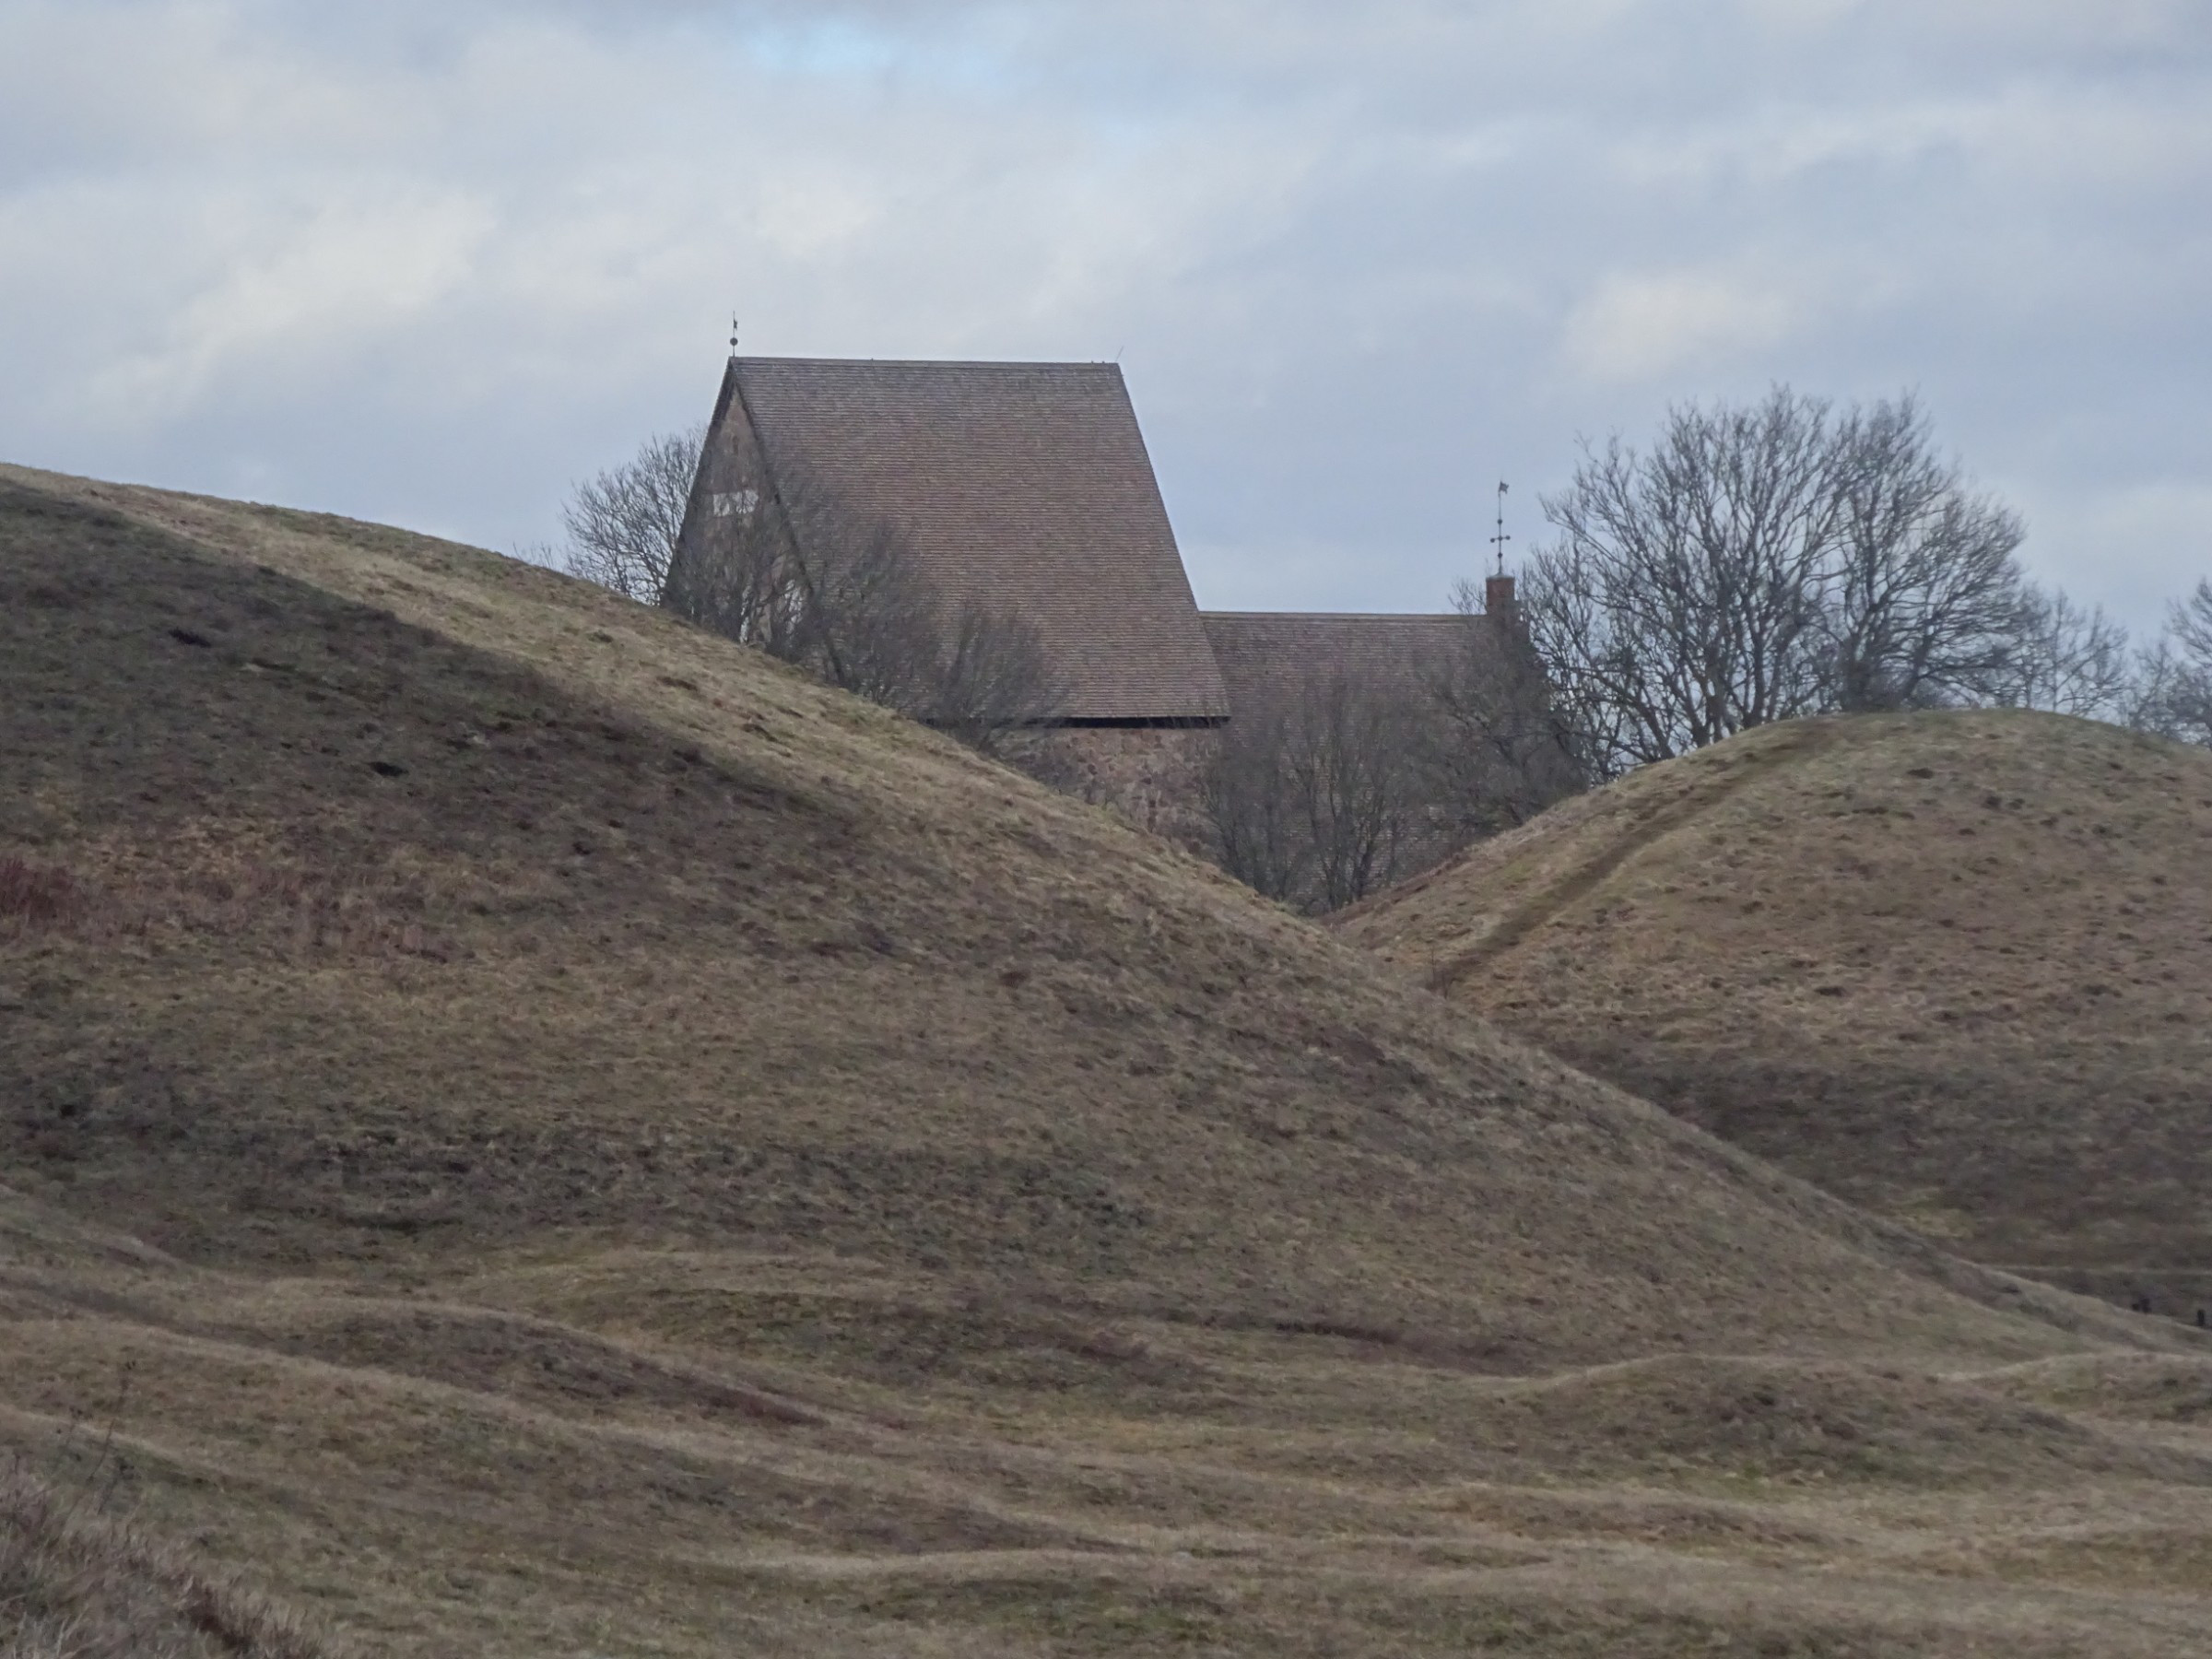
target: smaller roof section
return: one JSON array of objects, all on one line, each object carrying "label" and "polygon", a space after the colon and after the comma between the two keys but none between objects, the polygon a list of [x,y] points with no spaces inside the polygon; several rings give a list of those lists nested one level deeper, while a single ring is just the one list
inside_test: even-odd
[{"label": "smaller roof section", "polygon": [[1121,370],[1112,363],[993,363],[734,358],[709,452],[732,465],[763,456],[769,476],[803,477],[852,508],[902,526],[928,574],[954,603],[975,602],[1031,623],[1070,693],[1065,718],[1078,722],[1219,722],[1230,710]]},{"label": "smaller roof section", "polygon": [[1363,684],[1414,689],[1450,671],[1456,654],[1469,649],[1470,628],[1486,647],[1494,630],[1482,626],[1482,619],[1455,614],[1394,614],[1206,612],[1202,620],[1236,712],[1287,703],[1319,676],[1336,677]]}]

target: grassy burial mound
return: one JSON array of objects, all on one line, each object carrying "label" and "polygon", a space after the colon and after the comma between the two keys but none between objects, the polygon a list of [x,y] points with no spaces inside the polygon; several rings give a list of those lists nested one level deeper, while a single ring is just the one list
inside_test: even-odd
[{"label": "grassy burial mound", "polygon": [[1595,792],[1347,917],[1342,932],[1512,1030],[1874,1211],[1908,1222],[1965,1253],[2188,1318],[2212,1293],[2212,755],[2078,720],[2021,712],[1943,712],[1790,724],[1753,733]]},{"label": "grassy burial mound", "polygon": [[[2212,1472],[2193,1425],[2101,1419],[1980,1385],[1979,1375],[2135,1349],[2187,1358],[2188,1337],[1953,1260],[1487,1028],[1161,845],[745,652],[543,571],[372,525],[17,472],[0,476],[0,1432],[36,1464],[82,1418],[118,1448],[117,1501],[379,1652],[1011,1653],[1194,1650],[1591,1653],[1959,1651],[2161,1653],[2206,1612],[2200,1596],[2131,1600],[2134,1528],[2157,1523],[2160,1550],[2212,1531]],[[2121,1540],[2026,1596],[1986,1583],[1960,1538],[2025,1540],[2065,1514]]]}]

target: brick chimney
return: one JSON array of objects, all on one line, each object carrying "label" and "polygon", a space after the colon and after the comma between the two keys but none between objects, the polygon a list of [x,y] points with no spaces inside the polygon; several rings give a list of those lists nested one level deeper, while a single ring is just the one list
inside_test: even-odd
[{"label": "brick chimney", "polygon": [[1515,582],[1512,576],[1501,572],[1487,577],[1485,584],[1485,614],[1496,616],[1510,616],[1515,608]]}]

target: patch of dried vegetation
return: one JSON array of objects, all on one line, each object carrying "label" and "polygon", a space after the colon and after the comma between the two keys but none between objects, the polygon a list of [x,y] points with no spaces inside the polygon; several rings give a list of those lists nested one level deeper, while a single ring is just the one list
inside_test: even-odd
[{"label": "patch of dried vegetation", "polygon": [[92,1512],[86,1489],[59,1488],[19,1470],[0,1477],[0,1653],[6,1659],[321,1659],[331,1651],[296,1618],[258,1595],[130,1527]]}]

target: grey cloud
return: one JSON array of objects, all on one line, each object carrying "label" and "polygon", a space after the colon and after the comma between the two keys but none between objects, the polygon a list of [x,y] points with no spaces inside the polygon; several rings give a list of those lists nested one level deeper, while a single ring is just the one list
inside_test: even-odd
[{"label": "grey cloud", "polygon": [[1749,0],[1695,9],[1652,0],[1384,1],[1355,11],[1316,0],[1007,4],[623,4],[399,0],[384,7],[0,0],[0,453],[373,513],[503,546],[549,535],[565,482],[702,411],[733,306],[758,349],[878,355],[1124,356],[1202,596],[1215,603],[1377,606],[1432,605],[1478,552],[1489,488],[1505,475],[1525,539],[1537,490],[1564,477],[1577,432],[1641,431],[1671,398],[1755,393],[1772,380],[1862,397],[1917,385],[1971,469],[2029,509],[2042,568],[2140,618],[2212,564],[2204,288],[2212,261],[2212,14],[2159,0],[2087,8],[2053,0]]}]

